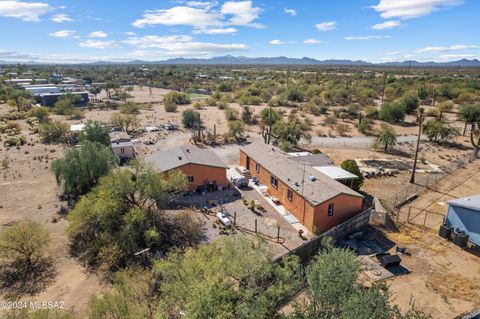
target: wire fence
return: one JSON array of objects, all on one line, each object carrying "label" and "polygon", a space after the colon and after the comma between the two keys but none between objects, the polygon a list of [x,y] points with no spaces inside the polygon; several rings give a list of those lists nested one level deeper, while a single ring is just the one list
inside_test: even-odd
[{"label": "wire fence", "polygon": [[385,200],[388,207],[393,210],[398,210],[418,197],[426,188],[436,184],[445,177],[450,175],[454,172],[464,167],[475,159],[472,154],[470,154],[455,160],[448,164],[441,167],[441,172],[422,175],[416,174],[415,184],[409,184],[401,190],[389,198]]}]

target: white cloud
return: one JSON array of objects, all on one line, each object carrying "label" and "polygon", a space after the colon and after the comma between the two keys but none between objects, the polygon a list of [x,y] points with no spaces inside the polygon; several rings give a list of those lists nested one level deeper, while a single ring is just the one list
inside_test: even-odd
[{"label": "white cloud", "polygon": [[209,12],[204,9],[195,8],[184,6],[178,6],[168,9],[148,11],[144,14],[142,19],[135,20],[132,25],[135,27],[142,28],[151,25],[165,25],[169,26],[178,25],[186,25],[196,27],[200,27],[217,26],[221,25],[219,13]]},{"label": "white cloud", "polygon": [[336,28],[336,21],[327,21],[325,22],[319,23],[315,25],[316,29],[319,31],[327,31],[332,30]]},{"label": "white cloud", "polygon": [[463,0],[380,0],[378,4],[372,7],[375,11],[380,12],[381,17],[387,19],[395,18],[404,19],[409,19],[424,16],[443,8],[449,8],[461,4]]},{"label": "white cloud", "polygon": [[308,39],[302,42],[305,44],[318,44],[322,42],[316,39]]},{"label": "white cloud", "polygon": [[350,36],[343,38],[348,41],[357,40],[374,40],[387,39],[391,37],[389,36],[382,36],[371,35],[367,36]]},{"label": "white cloud", "polygon": [[230,28],[199,28],[194,30],[193,33],[198,34],[208,34],[212,35],[223,34],[227,34],[236,33],[237,31],[238,30],[232,27],[228,27]]},{"label": "white cloud", "polygon": [[290,16],[295,16],[297,15],[297,11],[294,9],[284,8],[284,12],[287,14],[292,15]]},{"label": "white cloud", "polygon": [[125,35],[130,36],[134,36],[137,34],[134,32],[125,32]]},{"label": "white cloud", "polygon": [[71,18],[66,14],[58,14],[53,16],[52,15],[51,21],[52,21],[56,23],[72,22],[75,20]]},{"label": "white cloud", "polygon": [[396,20],[389,20],[391,21],[386,21],[382,23],[372,25],[371,28],[371,29],[376,30],[386,30],[398,27],[401,25],[400,21]]},{"label": "white cloud", "polygon": [[262,11],[262,9],[258,7],[253,7],[252,1],[238,1],[240,2],[232,1],[225,2],[221,8],[221,13],[224,15],[232,15],[228,21],[229,25],[247,26],[262,27],[261,25],[254,22],[259,16]]},{"label": "white cloud", "polygon": [[190,1],[185,4],[190,7],[195,7],[200,8],[209,9],[213,7],[217,4],[216,2],[204,1],[206,2],[198,1]]},{"label": "white cloud", "polygon": [[427,47],[417,50],[417,53],[436,52],[455,51],[465,50],[470,49],[475,49],[480,47],[476,45],[451,45],[453,46],[443,47]]},{"label": "white cloud", "polygon": [[86,47],[99,49],[114,48],[118,47],[118,45],[116,42],[112,41],[89,40],[84,41],[79,43],[81,47]]},{"label": "white cloud", "polygon": [[95,32],[91,32],[88,37],[91,38],[104,38],[108,37],[108,34],[106,32],[102,31],[93,31]]},{"label": "white cloud", "polygon": [[0,16],[7,17],[11,17],[20,19],[24,21],[32,22],[36,22],[40,21],[40,16],[47,13],[53,9],[46,3],[40,2],[32,2],[10,1],[0,1]]},{"label": "white cloud", "polygon": [[60,38],[68,38],[72,36],[77,32],[73,30],[60,30],[55,32],[49,33],[50,36]]},{"label": "white cloud", "polygon": [[142,50],[133,51],[136,55],[147,55],[152,57],[182,57],[205,56],[212,56],[219,53],[241,51],[249,48],[244,44],[231,44],[215,43],[194,41],[193,37],[185,35],[172,35],[166,36],[148,35],[150,36],[136,37],[132,37],[124,41],[123,42],[141,49],[158,49],[154,51]]},{"label": "white cloud", "polygon": [[280,40],[276,39],[274,40],[269,41],[270,44],[275,45],[282,45],[287,43]]}]

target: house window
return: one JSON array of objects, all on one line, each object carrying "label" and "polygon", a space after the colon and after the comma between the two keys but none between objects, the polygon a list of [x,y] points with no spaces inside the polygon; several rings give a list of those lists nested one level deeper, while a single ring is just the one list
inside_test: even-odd
[{"label": "house window", "polygon": [[289,201],[292,201],[293,197],[293,191],[289,189],[287,191],[287,197]]},{"label": "house window", "polygon": [[193,183],[194,181],[194,176],[187,176],[187,179],[188,183]]},{"label": "house window", "polygon": [[121,153],[121,154],[125,154],[125,149],[123,148],[120,149]]},{"label": "house window", "polygon": [[256,163],[255,166],[255,170],[258,174],[260,171],[260,167],[261,167],[259,163]]},{"label": "house window", "polygon": [[330,203],[328,206],[328,216],[333,216],[334,212],[334,203]]},{"label": "house window", "polygon": [[278,181],[275,177],[271,176],[271,180],[269,181],[271,181],[271,185],[276,188],[278,188]]}]

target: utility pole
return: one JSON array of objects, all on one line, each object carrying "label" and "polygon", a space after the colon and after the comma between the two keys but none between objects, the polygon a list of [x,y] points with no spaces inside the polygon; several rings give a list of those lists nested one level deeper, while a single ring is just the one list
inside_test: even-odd
[{"label": "utility pole", "polygon": [[420,108],[418,112],[419,112],[418,122],[419,126],[419,130],[417,139],[417,143],[416,148],[414,160],[412,172],[410,180],[410,183],[413,184],[415,183],[415,177],[417,162],[419,149],[421,134],[422,130],[422,126],[424,118],[423,113],[424,112],[423,108]]},{"label": "utility pole", "polygon": [[412,60],[409,61],[408,71],[408,75],[410,75],[411,69]]},{"label": "utility pole", "polygon": [[386,81],[387,75],[385,71],[384,74],[383,86],[382,91],[382,97],[381,101],[383,104],[384,100],[385,92]]}]

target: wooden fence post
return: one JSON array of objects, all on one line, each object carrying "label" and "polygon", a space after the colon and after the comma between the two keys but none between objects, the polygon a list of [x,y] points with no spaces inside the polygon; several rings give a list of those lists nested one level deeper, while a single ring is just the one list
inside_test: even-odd
[{"label": "wooden fence post", "polygon": [[255,234],[257,234],[257,219],[255,219]]},{"label": "wooden fence post", "polygon": [[280,226],[277,226],[277,242],[281,241],[280,240]]},{"label": "wooden fence post", "polygon": [[411,206],[409,206],[407,218],[407,223],[409,223],[410,216],[411,210]]},{"label": "wooden fence post", "polygon": [[236,210],[234,213],[234,228],[236,225]]}]

